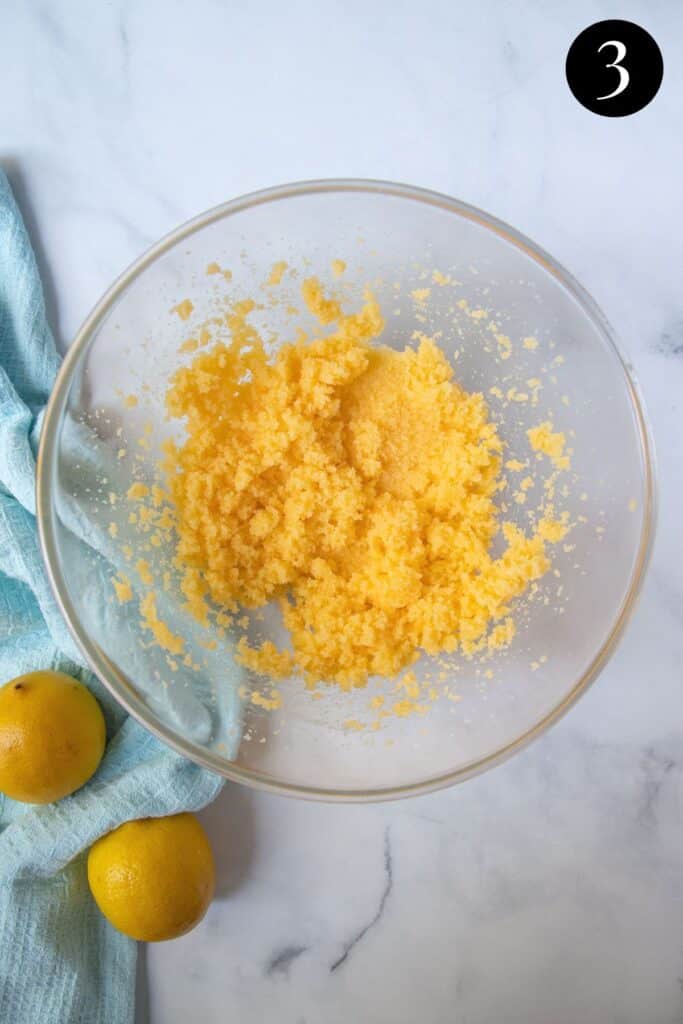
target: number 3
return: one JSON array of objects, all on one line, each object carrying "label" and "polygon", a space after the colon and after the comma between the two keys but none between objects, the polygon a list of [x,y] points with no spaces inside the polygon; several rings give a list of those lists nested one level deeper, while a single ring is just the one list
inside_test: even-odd
[{"label": "number 3", "polygon": [[619,84],[612,92],[606,95],[595,98],[598,100],[606,100],[617,96],[623,92],[629,85],[630,77],[628,70],[620,64],[627,52],[626,47],[623,43],[617,40],[611,40],[603,42],[598,49],[598,53],[608,46],[615,47],[617,56],[614,62],[606,65],[606,68],[615,68],[619,73]]}]

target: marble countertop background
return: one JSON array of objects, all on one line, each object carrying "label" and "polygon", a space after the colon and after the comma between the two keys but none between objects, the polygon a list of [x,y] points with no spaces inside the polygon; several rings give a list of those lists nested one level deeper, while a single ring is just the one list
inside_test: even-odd
[{"label": "marble countertop background", "polygon": [[[654,560],[637,613],[614,659],[575,709],[545,737],[507,764],[459,788],[403,803],[360,807],[305,804],[230,786],[203,816],[218,851],[219,894],[202,926],[183,940],[142,951],[138,998],[140,1024],[182,1024],[187,1021],[298,1024],[457,1024],[671,1024],[683,1021],[683,584],[681,561],[683,334],[682,63],[683,7],[678,1],[486,0],[474,5],[452,0],[243,4],[218,0],[5,0],[0,13],[0,161],[8,170],[36,240],[53,323],[64,346],[105,286],[142,250],[187,217],[233,196],[279,182],[326,176],[364,176],[408,181],[458,196],[512,223],[556,256],[593,294],[617,330],[642,385],[658,449],[661,512]],[[664,51],[665,81],[653,104],[628,119],[599,118],[576,104],[563,79],[566,49],[581,29],[607,16],[632,19],[650,30]]]}]

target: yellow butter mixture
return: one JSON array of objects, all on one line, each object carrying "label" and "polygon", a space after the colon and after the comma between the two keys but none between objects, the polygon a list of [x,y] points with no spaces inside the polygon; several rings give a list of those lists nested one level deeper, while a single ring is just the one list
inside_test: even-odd
[{"label": "yellow butter mixture", "polygon": [[[504,520],[497,502],[505,451],[482,394],[463,391],[438,343],[423,334],[418,345],[396,350],[380,344],[384,322],[377,302],[369,291],[359,312],[347,313],[311,278],[303,283],[302,297],[321,325],[318,336],[283,345],[270,356],[249,319],[254,302],[235,303],[228,320],[232,340],[204,351],[174,376],[166,399],[170,416],[182,419],[187,431],[183,444],[169,446],[165,467],[177,533],[176,563],[185,571],[183,590],[200,621],[206,620],[207,599],[230,612],[278,601],[292,646],[238,644],[238,657],[247,667],[275,679],[300,671],[310,684],[322,679],[347,688],[364,685],[370,675],[394,676],[424,653],[473,652],[504,646],[515,633],[509,604],[550,567],[545,544],[562,539],[566,528],[548,511],[528,535]],[[557,460],[563,457],[560,444],[545,426],[539,449]]]}]

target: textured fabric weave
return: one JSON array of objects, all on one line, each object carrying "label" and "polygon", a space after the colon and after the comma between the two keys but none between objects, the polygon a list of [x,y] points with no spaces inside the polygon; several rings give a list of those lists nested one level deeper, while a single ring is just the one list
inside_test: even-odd
[{"label": "textured fabric weave", "polygon": [[82,663],[49,589],[39,549],[34,515],[35,458],[42,414],[60,361],[46,319],[43,297],[31,246],[5,176],[0,170],[0,682],[30,670],[53,668],[71,673],[86,683],[100,700],[106,718],[109,741],[103,762],[91,782],[71,797],[45,807],[26,807],[0,795],[0,1019],[15,1024],[131,1024],[134,1015],[135,943],[115,931],[99,913],[88,891],[85,853],[94,839],[126,820],[201,808],[215,797],[222,781],[170,751],[123,713]]}]

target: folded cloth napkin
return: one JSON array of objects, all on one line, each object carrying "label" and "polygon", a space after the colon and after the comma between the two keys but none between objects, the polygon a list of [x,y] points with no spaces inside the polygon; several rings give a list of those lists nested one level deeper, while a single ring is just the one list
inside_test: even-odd
[{"label": "folded cloth napkin", "polygon": [[83,664],[57,608],[45,576],[36,533],[34,495],[35,457],[43,410],[60,361],[46,319],[44,303],[32,249],[5,176],[0,169],[0,682],[35,669],[59,669],[78,677],[90,687],[102,705],[107,724],[108,743],[104,759],[94,778],[74,795],[55,804],[31,808],[0,796],[0,1019],[15,1024],[131,1024],[134,1015],[135,943],[114,930],[101,915],[90,895],[86,875],[86,850],[98,836],[133,818],[164,815],[202,807],[216,797],[222,780],[169,751],[122,711]]}]

